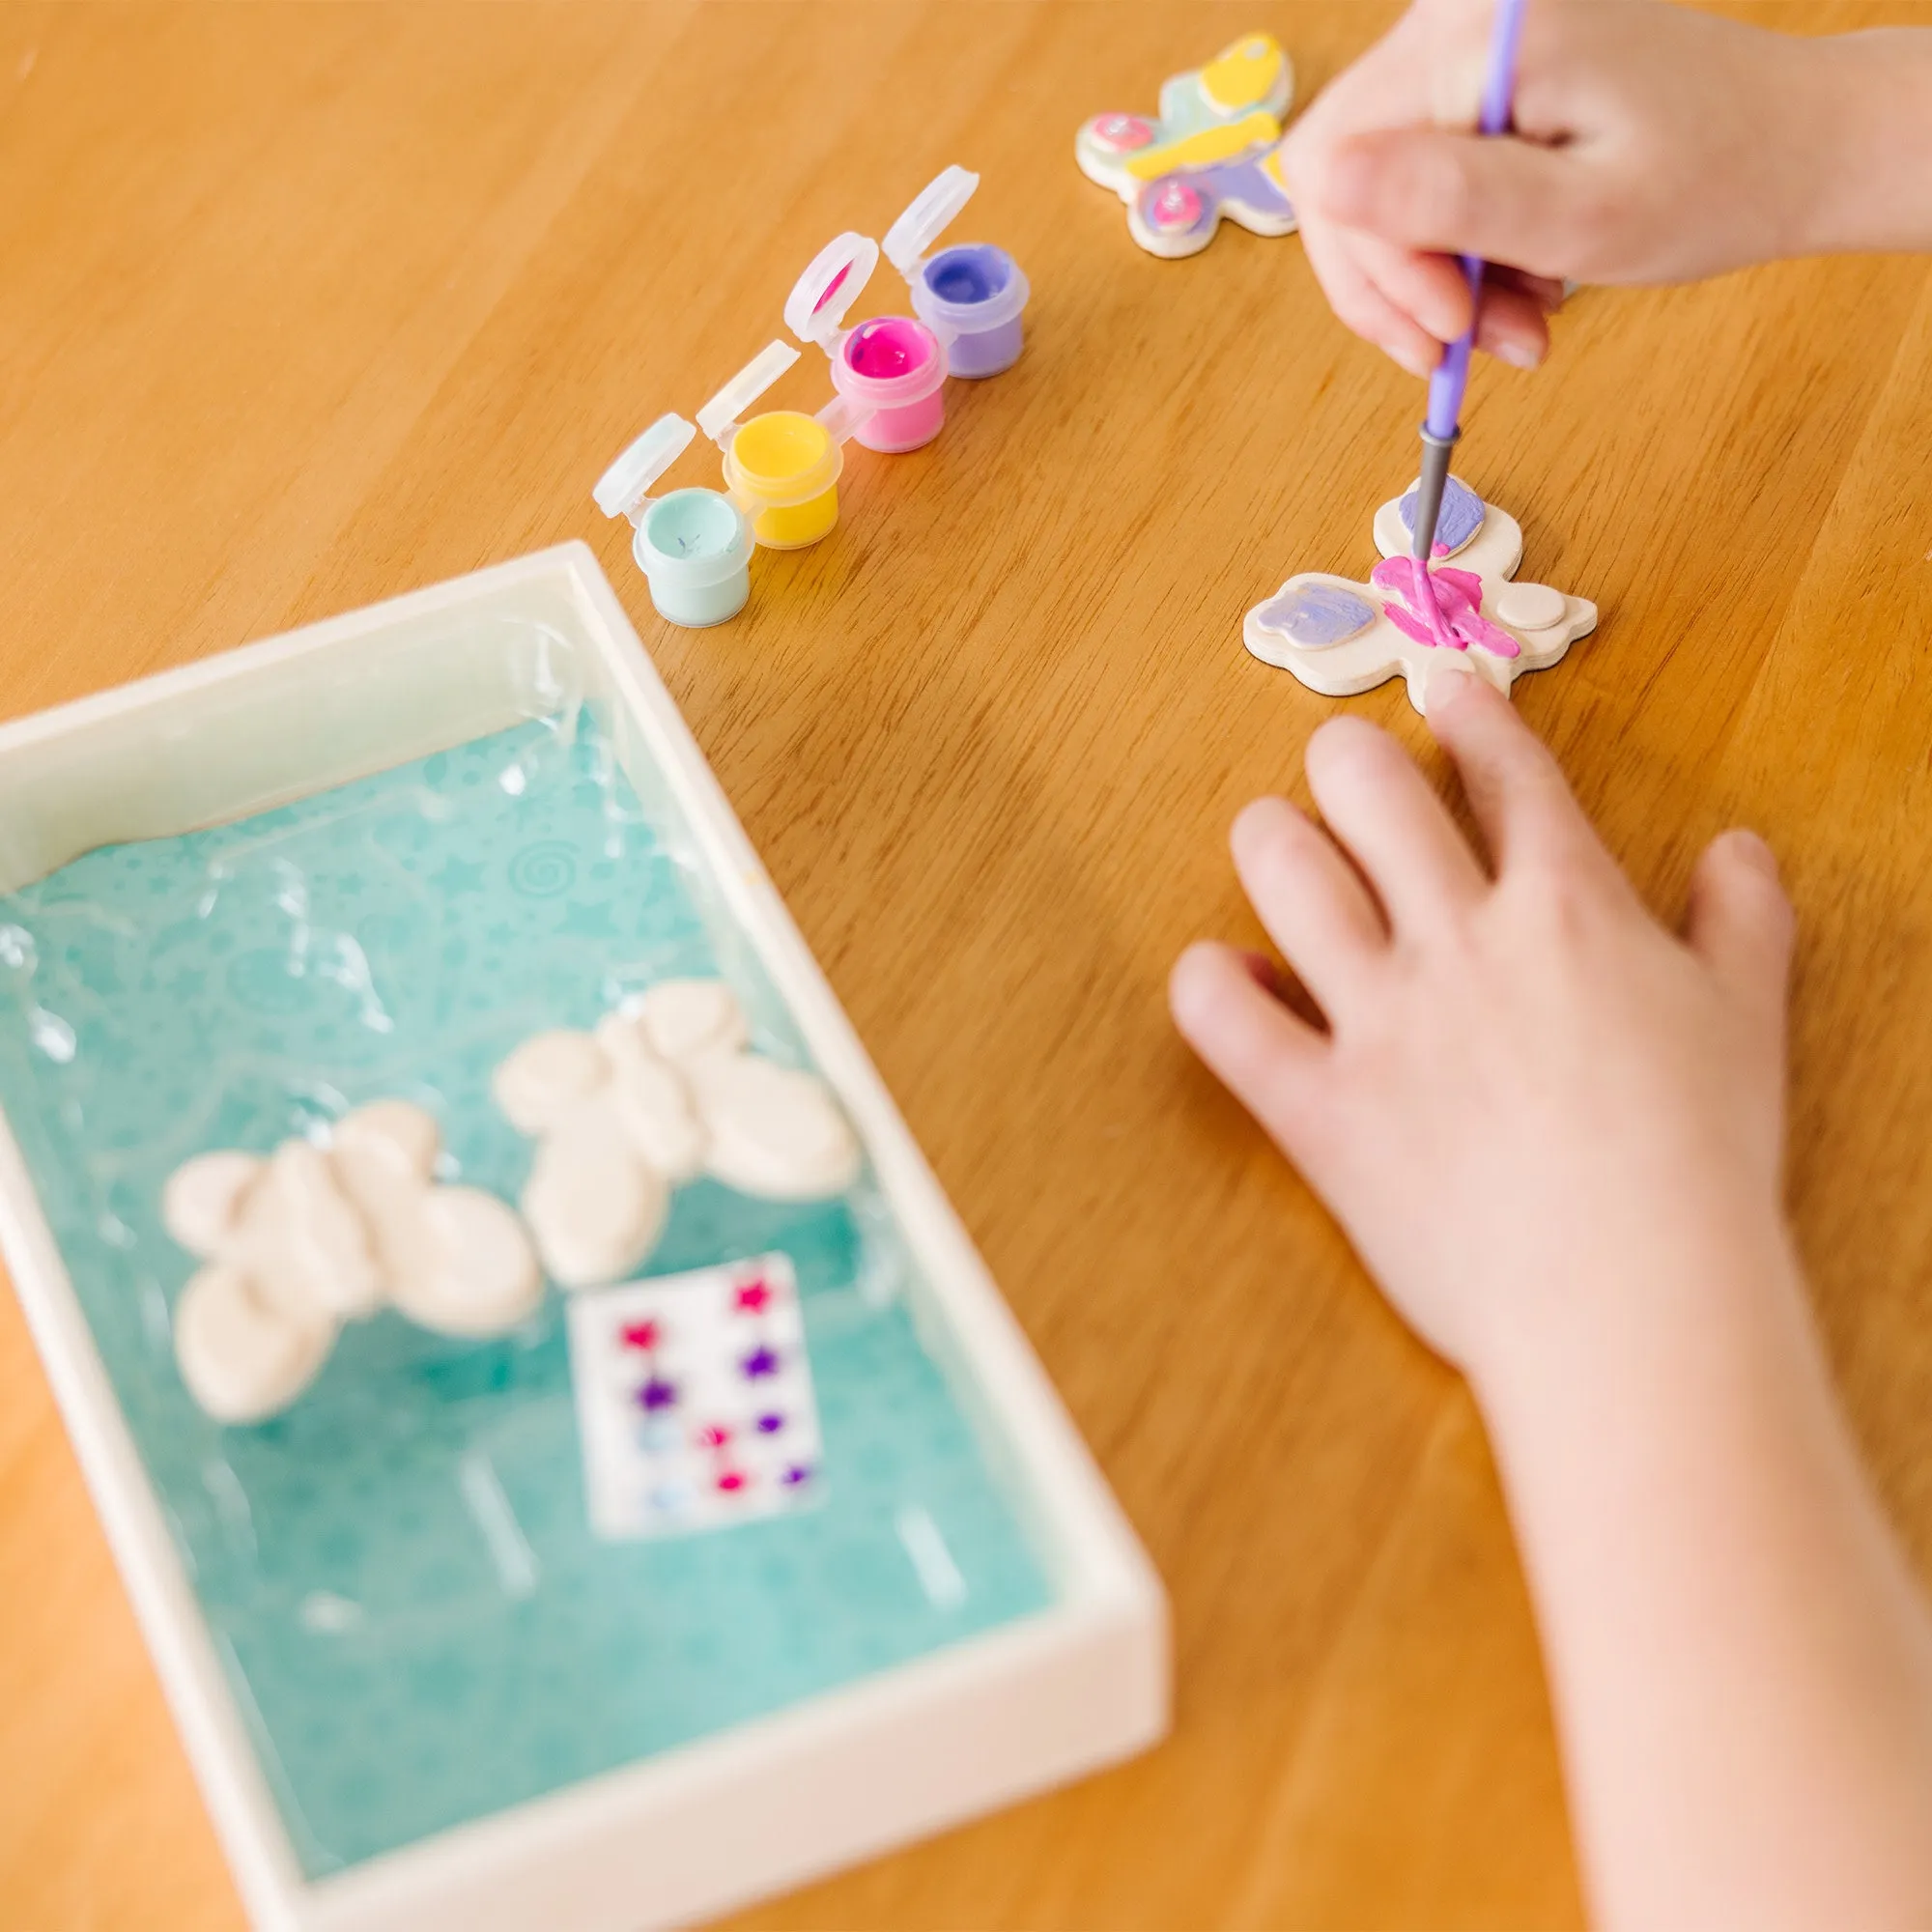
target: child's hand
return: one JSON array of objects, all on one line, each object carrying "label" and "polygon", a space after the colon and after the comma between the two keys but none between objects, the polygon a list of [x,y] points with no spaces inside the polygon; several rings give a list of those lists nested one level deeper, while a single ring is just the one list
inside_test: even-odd
[{"label": "child's hand", "polygon": [[1765,845],[1740,831],[1717,839],[1696,868],[1684,942],[1653,922],[1581,815],[1554,763],[1486,682],[1444,667],[1427,692],[1430,723],[1456,761],[1490,855],[1487,871],[1417,769],[1380,730],[1343,716],[1314,734],[1306,767],[1326,831],[1279,799],[1251,805],[1235,825],[1235,860],[1255,908],[1328,1023],[1321,1032],[1273,994],[1265,962],[1211,944],[1193,947],[1176,966],[1171,998],[1181,1031],[1308,1176],[1404,1316],[1470,1377],[1487,1423],[1537,1612],[1593,1918],[1605,1926],[1740,1924],[1757,1927],[1932,1924],[1932,1626],[1838,1415],[1778,1203],[1785,982],[1793,918]]},{"label": "child's hand", "polygon": [[1438,671],[1428,692],[1430,725],[1454,758],[1491,856],[1488,872],[1416,767],[1388,735],[1353,716],[1331,720],[1310,739],[1305,766],[1326,830],[1279,798],[1250,805],[1233,828],[1235,865],[1259,916],[1329,1025],[1323,1035],[1269,991],[1267,967],[1220,944],[1197,944],[1176,965],[1171,1002],[1181,1032],[1302,1171],[1344,1226],[1375,1277],[1420,1334],[1481,1385],[1502,1350],[1548,1334],[1568,1302],[1619,1293],[1657,1260],[1665,1274],[1727,1242],[1778,1239],[1785,980],[1793,919],[1769,850],[1750,833],[1728,833],[1706,851],[1692,883],[1686,941],[1655,923],[1583,817],[1554,761],[1489,685],[1465,674]]},{"label": "child's hand", "polygon": [[1469,322],[1468,290],[1451,255],[1471,253],[1513,270],[1486,294],[1478,345],[1520,366],[1533,366],[1547,350],[1546,313],[1562,279],[1626,284],[1686,281],[1794,253],[1931,242],[1932,36],[1918,30],[1804,42],[1655,0],[1528,0],[1515,96],[1515,138],[1473,134],[1494,0],[1417,0],[1390,33],[1320,97],[1290,133],[1282,158],[1310,261],[1341,320],[1422,376]]}]

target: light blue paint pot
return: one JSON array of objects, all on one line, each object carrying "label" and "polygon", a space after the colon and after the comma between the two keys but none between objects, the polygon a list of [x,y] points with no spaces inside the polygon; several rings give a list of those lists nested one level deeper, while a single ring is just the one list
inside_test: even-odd
[{"label": "light blue paint pot", "polygon": [[720,492],[690,487],[652,500],[635,534],[634,556],[646,576],[654,605],[668,621],[690,627],[705,627],[727,620],[743,610],[750,593],[749,564],[753,545],[750,523],[738,506]]},{"label": "light blue paint pot", "polygon": [[696,629],[715,625],[735,616],[748,602],[753,535],[750,520],[731,497],[710,489],[686,488],[653,498],[648,490],[696,437],[694,424],[669,413],[653,424],[612,465],[595,488],[594,498],[607,516],[625,516],[637,526],[632,554],[647,580],[654,608],[669,622]]},{"label": "light blue paint pot", "polygon": [[961,243],[927,254],[943,231],[963,210],[980,179],[961,166],[946,169],[901,215],[884,239],[883,251],[909,283],[915,314],[946,346],[951,374],[974,380],[999,374],[1016,362],[1024,346],[1021,314],[1031,295],[1027,277],[1009,253],[988,243]]}]

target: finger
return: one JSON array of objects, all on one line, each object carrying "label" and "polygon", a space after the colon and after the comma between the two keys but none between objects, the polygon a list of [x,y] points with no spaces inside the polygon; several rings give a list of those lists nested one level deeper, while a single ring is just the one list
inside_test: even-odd
[{"label": "finger", "polygon": [[1371,895],[1332,839],[1286,800],[1264,797],[1248,806],[1235,821],[1231,841],[1237,873],[1260,920],[1319,1007],[1332,1021],[1353,986],[1359,988],[1386,945],[1386,929]]},{"label": "finger", "polygon": [[1345,241],[1351,258],[1384,298],[1441,345],[1455,340],[1469,328],[1473,311],[1467,279],[1461,263],[1446,256],[1417,252],[1383,241],[1366,230],[1347,231]]},{"label": "finger", "polygon": [[1779,879],[1776,858],[1757,834],[1736,828],[1717,838],[1701,856],[1691,880],[1687,929],[1689,941],[1734,1001],[1774,1036],[1781,1052],[1789,967],[1795,929],[1794,912]]},{"label": "finger", "polygon": [[1495,876],[1529,858],[1572,859],[1598,842],[1553,756],[1521,721],[1509,700],[1479,676],[1443,670],[1432,676],[1425,690],[1426,720],[1433,733],[1455,763],[1468,803],[1488,848]]},{"label": "finger", "polygon": [[1515,368],[1529,369],[1539,367],[1548,353],[1549,337],[1547,312],[1536,296],[1522,289],[1490,284],[1486,286],[1475,335],[1475,347]]},{"label": "finger", "polygon": [[1305,760],[1309,781],[1328,829],[1360,866],[1399,939],[1406,926],[1437,926],[1479,897],[1488,885],[1477,863],[1443,804],[1395,739],[1361,719],[1344,716],[1322,724],[1310,740]]},{"label": "finger", "polygon": [[1354,135],[1310,157],[1304,172],[1303,199],[1320,220],[1369,231],[1389,242],[1409,248],[1483,257],[1544,276],[1560,277],[1580,272],[1601,211],[1583,185],[1581,166],[1573,156],[1518,138],[1481,136],[1410,127]]},{"label": "finger", "polygon": [[1285,989],[1273,960],[1262,952],[1247,949],[1233,949],[1235,955],[1258,986],[1274,997],[1281,998]]},{"label": "finger", "polygon": [[1426,381],[1440,359],[1440,344],[1411,319],[1401,313],[1378,291],[1350,254],[1345,238],[1329,230],[1303,228],[1304,251],[1334,312],[1348,328],[1383,351],[1410,374]]},{"label": "finger", "polygon": [[[1346,231],[1346,248],[1380,295],[1441,344],[1455,340],[1469,328],[1473,313],[1467,278],[1460,260],[1398,247],[1363,231]],[[1547,315],[1539,297],[1517,283],[1486,278],[1480,310],[1475,312],[1476,346],[1516,367],[1529,369],[1540,365],[1549,345]]]},{"label": "finger", "polygon": [[1566,284],[1561,278],[1532,274],[1517,269],[1492,264],[1489,269],[1486,287],[1490,289],[1508,288],[1521,292],[1530,298],[1542,313],[1548,316],[1561,310],[1567,298]]},{"label": "finger", "polygon": [[1319,1114],[1319,1090],[1329,1049],[1322,1036],[1291,1012],[1257,982],[1244,956],[1230,947],[1201,941],[1182,953],[1170,976],[1169,1004],[1178,1028],[1204,1062],[1289,1152]]}]

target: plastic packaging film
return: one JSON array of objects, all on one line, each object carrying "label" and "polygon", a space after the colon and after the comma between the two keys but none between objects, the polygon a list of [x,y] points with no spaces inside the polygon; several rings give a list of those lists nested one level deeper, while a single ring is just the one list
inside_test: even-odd
[{"label": "plastic packaging film", "polygon": [[[1045,1605],[1053,1589],[1001,1460],[923,1325],[909,1250],[868,1169],[838,1191],[781,1198],[756,1122],[812,1088],[805,1043],[650,761],[584,696],[563,630],[509,617],[468,623],[425,656],[487,661],[522,722],[480,704],[469,737],[424,723],[424,753],[307,790],[280,781],[269,744],[240,816],[201,810],[185,776],[168,813],[148,809],[159,780],[128,775],[118,800],[41,828],[12,796],[0,900],[0,1099],[305,1871],[327,1872],[970,1636]],[[684,1081],[703,1143],[683,1161],[642,1127],[662,1218],[623,1289],[543,1287],[532,1307],[499,1298],[502,1333],[458,1333],[409,1283],[425,1202],[469,1189],[516,1213],[547,1141],[505,1116],[497,1073],[529,1039],[563,1029],[624,1054],[611,1016],[648,1011],[654,988],[723,983],[745,1035],[709,1071],[648,1027],[626,1094]],[[313,1377],[263,1421],[226,1426],[194,1401],[176,1354],[184,1291],[209,1263],[172,1236],[161,1213],[170,1175],[210,1152],[333,1162],[350,1118],[397,1102],[383,1122],[422,1153],[367,1300],[342,1312]],[[219,708],[155,740],[154,769],[190,774],[211,733],[234,766],[236,722]],[[410,708],[409,668],[393,667],[339,701]],[[269,1266],[224,1219],[220,1265]]]}]

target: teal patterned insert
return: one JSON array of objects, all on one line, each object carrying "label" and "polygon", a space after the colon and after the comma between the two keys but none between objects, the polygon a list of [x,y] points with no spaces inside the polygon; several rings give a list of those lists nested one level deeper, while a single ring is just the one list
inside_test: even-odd
[{"label": "teal patterned insert", "polygon": [[[587,1529],[559,1294],[515,1336],[478,1345],[431,1336],[391,1312],[347,1328],[320,1380],[284,1415],[256,1429],[217,1428],[186,1397],[173,1360],[168,1312],[194,1266],[158,1225],[160,1187],[176,1164],[212,1147],[261,1151],[380,1095],[416,1099],[440,1118],[455,1177],[514,1199],[531,1151],[490,1103],[489,1073],[521,1039],[549,1025],[587,1026],[621,996],[668,977],[725,974],[753,1014],[760,1048],[806,1065],[803,1045],[671,827],[652,823],[588,713],[534,722],[214,831],[95,851],[0,903],[0,1096],[305,1871],[314,1877],[855,1680],[1044,1607],[1052,1592],[1012,1504],[909,1317],[904,1241],[869,1179],[841,1203],[803,1207],[755,1202],[705,1181],[680,1191],[650,1274],[781,1249],[795,1261],[827,1450],[819,1508],[677,1540],[602,1544]],[[931,1531],[959,1574],[931,1590]]]}]

